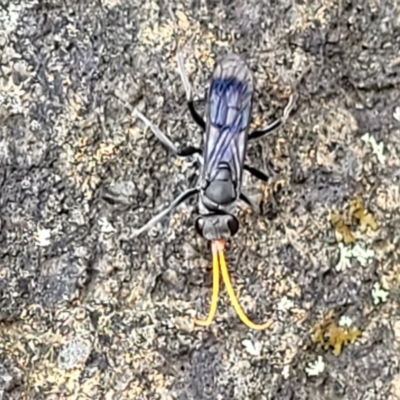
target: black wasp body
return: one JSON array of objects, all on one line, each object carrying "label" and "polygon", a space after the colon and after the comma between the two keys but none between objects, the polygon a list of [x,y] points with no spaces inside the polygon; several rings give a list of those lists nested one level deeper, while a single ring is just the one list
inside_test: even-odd
[{"label": "black wasp body", "polygon": [[210,324],[215,313],[219,287],[219,274],[220,270],[231,301],[241,320],[251,329],[266,329],[270,324],[257,325],[250,321],[240,307],[231,285],[224,257],[225,241],[237,233],[239,226],[237,218],[233,214],[240,199],[254,208],[256,207],[241,190],[244,169],[261,180],[268,182],[267,175],[245,163],[245,159],[248,142],[266,136],[284,123],[294,105],[296,95],[292,95],[282,117],[276,120],[263,129],[249,133],[254,87],[253,75],[248,65],[238,55],[230,54],[215,66],[207,96],[206,121],[195,110],[189,82],[184,71],[182,58],[178,55],[179,70],[186,91],[188,107],[193,118],[205,134],[203,145],[203,149],[192,146],[176,148],[170,139],[137,110],[133,110],[137,117],[147,125],[163,144],[173,151],[176,155],[183,157],[198,155],[203,164],[198,186],[185,191],[166,208],[131,236],[137,236],[156,224],[189,198],[195,195],[199,195],[198,209],[199,215],[195,223],[196,230],[203,237],[211,242],[213,257],[213,291],[211,309],[206,321],[197,321],[198,325],[206,326]]},{"label": "black wasp body", "polygon": [[234,54],[228,54],[214,69],[208,94],[206,116],[206,122],[195,110],[189,82],[183,69],[183,62],[178,54],[178,61],[182,80],[186,90],[188,107],[193,118],[205,134],[203,145],[203,149],[192,146],[184,146],[177,148],[164,133],[155,126],[141,113],[137,109],[132,110],[152,131],[158,139],[178,156],[185,157],[199,154],[202,159],[202,170],[199,185],[184,192],[165,209],[153,218],[145,225],[134,232],[132,236],[138,236],[149,229],[169,214],[190,197],[199,194],[199,216],[195,224],[197,232],[208,240],[226,239],[234,235],[238,230],[239,224],[237,218],[232,215],[239,199],[254,208],[254,204],[250,200],[241,190],[243,170],[247,171],[259,179],[268,182],[268,175],[246,164],[245,159],[248,141],[264,138],[284,123],[294,105],[295,95],[291,96],[290,100],[283,113],[283,117],[276,120],[263,129],[255,131],[249,134],[249,130],[254,90],[254,84],[252,72],[246,63],[238,56]]},{"label": "black wasp body", "polygon": [[254,85],[251,71],[245,62],[236,55],[228,55],[215,68],[209,89],[206,116],[206,130],[203,154],[204,159],[201,177],[199,203],[199,217],[196,222],[196,229],[202,236],[208,240],[226,239],[236,233],[239,225],[237,219],[232,214],[240,197],[244,162],[247,148],[248,134],[254,89]]}]

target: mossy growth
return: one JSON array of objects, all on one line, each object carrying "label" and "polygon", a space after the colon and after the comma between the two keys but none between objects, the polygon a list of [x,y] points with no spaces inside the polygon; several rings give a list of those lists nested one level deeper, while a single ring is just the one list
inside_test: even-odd
[{"label": "mossy growth", "polygon": [[373,215],[365,209],[363,204],[360,199],[350,201],[350,213],[353,219],[357,221],[360,226],[360,230],[364,233],[370,227],[373,231],[377,230],[378,226],[376,221]]},{"label": "mossy growth", "polygon": [[339,243],[340,242],[344,241],[345,245],[349,245],[355,242],[355,239],[349,227],[346,223],[344,219],[340,214],[332,213],[330,219],[331,224],[334,226],[336,239]]},{"label": "mossy growth", "polygon": [[360,199],[350,200],[350,205],[347,213],[340,214],[338,213],[332,212],[330,216],[330,221],[335,230],[335,235],[338,242],[344,242],[345,245],[350,245],[354,243],[355,239],[350,227],[354,224],[359,224],[361,233],[365,233],[369,227],[374,231],[378,229],[378,225],[372,213],[368,212]]},{"label": "mossy growth", "polygon": [[354,342],[362,333],[356,328],[350,330],[349,327],[343,326],[338,326],[335,320],[335,313],[332,311],[320,322],[316,324],[312,327],[311,334],[312,342],[315,344],[321,344],[324,349],[327,350],[332,347],[334,356],[340,356],[344,346]]}]

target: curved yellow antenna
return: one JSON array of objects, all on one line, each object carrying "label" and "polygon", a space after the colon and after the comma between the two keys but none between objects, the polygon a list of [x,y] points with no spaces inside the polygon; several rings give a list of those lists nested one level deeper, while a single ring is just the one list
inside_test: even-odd
[{"label": "curved yellow antenna", "polygon": [[244,312],[241,307],[238,301],[235,293],[231,283],[229,274],[225,260],[224,253],[224,242],[225,241],[221,240],[217,242],[217,250],[218,255],[219,263],[221,270],[223,281],[227,290],[228,295],[233,306],[238,316],[243,323],[249,328],[255,330],[264,330],[269,328],[272,324],[272,319],[267,321],[262,324],[256,324],[249,319]]},{"label": "curved yellow antenna", "polygon": [[213,241],[212,244],[213,269],[213,285],[211,303],[209,312],[208,316],[205,320],[201,320],[195,319],[194,323],[200,326],[204,327],[209,326],[212,322],[214,318],[216,311],[218,303],[219,287],[219,273],[218,250],[218,242]]}]

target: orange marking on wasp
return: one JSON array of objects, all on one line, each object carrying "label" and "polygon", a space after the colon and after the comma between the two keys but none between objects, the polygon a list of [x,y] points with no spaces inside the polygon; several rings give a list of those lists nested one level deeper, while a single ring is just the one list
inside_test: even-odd
[{"label": "orange marking on wasp", "polygon": [[219,289],[219,273],[221,270],[222,277],[230,300],[240,320],[249,328],[255,330],[267,330],[272,324],[272,319],[269,320],[262,324],[256,324],[249,319],[241,307],[231,283],[230,278],[225,259],[224,252],[225,244],[224,240],[216,240],[211,242],[213,262],[213,283],[212,296],[209,314],[206,320],[201,320],[195,319],[196,324],[204,327],[210,325],[214,318],[217,309]]}]

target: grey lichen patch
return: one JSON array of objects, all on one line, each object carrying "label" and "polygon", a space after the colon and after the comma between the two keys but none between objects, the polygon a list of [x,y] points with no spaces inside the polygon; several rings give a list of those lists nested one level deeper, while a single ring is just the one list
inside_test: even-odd
[{"label": "grey lichen patch", "polygon": [[373,287],[373,288],[371,292],[373,299],[374,304],[377,305],[381,303],[385,303],[387,300],[389,296],[389,292],[382,287],[380,283],[381,282],[376,282]]},{"label": "grey lichen patch", "polygon": [[378,144],[375,138],[368,133],[367,133],[362,136],[362,140],[372,148],[373,153],[376,157],[379,163],[383,164],[384,165],[386,161],[386,157],[384,154],[384,146],[382,142]]},{"label": "grey lichen patch", "polygon": [[79,364],[84,363],[87,359],[90,353],[90,345],[78,339],[76,339],[67,343],[63,345],[59,353],[57,361],[59,366],[63,369],[68,370],[72,369]]},{"label": "grey lichen patch", "polygon": [[357,243],[353,248],[352,251],[352,256],[357,259],[360,264],[364,267],[374,258],[375,254],[375,252],[371,249],[369,249]]},{"label": "grey lichen patch", "polygon": [[335,267],[337,271],[343,271],[350,268],[351,266],[351,262],[350,260],[352,256],[352,250],[344,245],[343,243],[339,243],[339,250],[340,254],[339,256],[339,260]]},{"label": "grey lichen patch", "polygon": [[43,228],[38,228],[34,234],[34,239],[38,246],[42,247],[46,247],[50,245],[51,243],[51,230]]},{"label": "grey lichen patch", "polygon": [[317,360],[314,362],[310,363],[306,369],[305,370],[308,376],[317,376],[323,373],[325,369],[325,364],[323,359],[322,356],[318,356]]},{"label": "grey lichen patch", "polygon": [[7,8],[3,6],[0,12],[0,20],[1,22],[0,26],[2,31],[6,34],[8,34],[12,32],[17,26],[18,21],[20,12],[24,9],[20,6],[19,6],[13,2],[10,2],[9,6]]},{"label": "grey lichen patch", "polygon": [[343,271],[351,267],[351,259],[356,259],[363,267],[367,266],[375,256],[375,252],[371,249],[366,248],[365,245],[361,245],[360,243],[357,243],[352,246],[346,246],[342,243],[339,243],[339,260],[335,268],[338,271]]}]

